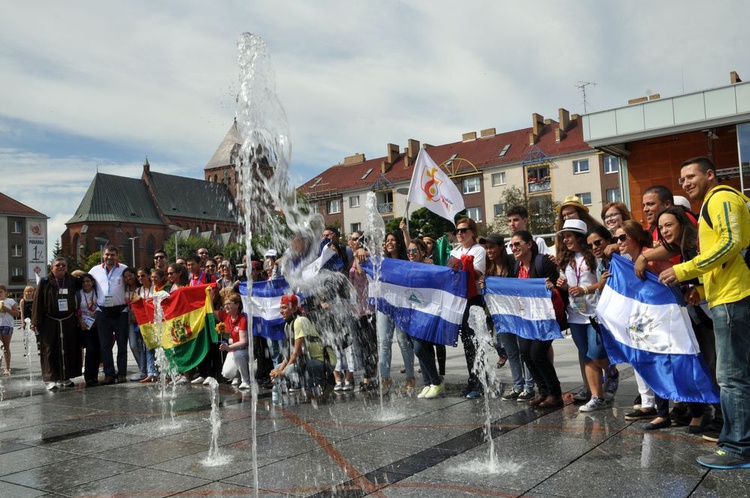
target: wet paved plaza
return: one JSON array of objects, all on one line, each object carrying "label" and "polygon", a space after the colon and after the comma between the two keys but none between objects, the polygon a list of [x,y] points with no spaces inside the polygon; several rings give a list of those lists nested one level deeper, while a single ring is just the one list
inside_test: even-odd
[{"label": "wet paved plaza", "polygon": [[[630,368],[621,368],[621,388],[612,408],[583,415],[574,404],[552,411],[533,409],[524,404],[492,398],[488,400],[495,459],[491,461],[490,444],[485,437],[485,400],[467,400],[457,395],[465,375],[465,365],[461,348],[448,348],[447,395],[442,399],[422,400],[396,389],[384,398],[357,392],[337,396],[327,405],[298,404],[296,397],[286,397],[286,407],[271,407],[271,391],[260,390],[255,431],[259,496],[419,497],[510,496],[546,497],[719,496],[750,496],[750,470],[710,471],[694,463],[697,455],[713,451],[714,445],[677,427],[645,434],[642,422],[624,421],[637,392]],[[251,394],[221,385],[219,455],[232,461],[218,466],[205,466],[211,439],[209,387],[181,385],[162,402],[159,385],[134,383],[84,389],[82,378],[75,379],[77,387],[49,393],[40,380],[38,357],[34,355],[30,374],[23,352],[20,332],[13,337],[13,376],[3,379],[0,406],[0,497],[80,496],[93,497],[229,497],[254,495],[252,408]],[[556,364],[565,391],[576,391],[582,384],[571,338],[555,341]],[[399,372],[400,351],[394,349],[393,381],[400,384],[405,379]],[[511,380],[508,365],[496,372],[502,382]]]}]

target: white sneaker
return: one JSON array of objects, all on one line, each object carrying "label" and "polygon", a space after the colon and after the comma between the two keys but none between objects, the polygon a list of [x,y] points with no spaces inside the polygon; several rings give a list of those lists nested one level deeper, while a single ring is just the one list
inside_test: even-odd
[{"label": "white sneaker", "polygon": [[234,378],[232,381],[232,386],[239,386],[240,384],[240,379],[238,378]]},{"label": "white sneaker", "polygon": [[593,395],[590,400],[584,405],[579,408],[579,412],[590,412],[599,410],[607,408],[606,402],[603,398],[599,398]]},{"label": "white sneaker", "polygon": [[343,390],[344,385],[343,384],[343,383],[339,381],[340,382],[336,382],[334,389],[334,391],[339,391]]},{"label": "white sneaker", "polygon": [[242,382],[241,384],[240,382],[239,388],[240,390],[251,389],[251,384],[246,382]]},{"label": "white sneaker", "polygon": [[52,391],[58,389],[57,383],[55,382],[50,382],[46,383],[46,389],[50,391]]},{"label": "white sneaker", "polygon": [[173,381],[174,386],[175,385],[183,385],[188,384],[188,381],[186,377],[182,375],[178,375]]},{"label": "white sneaker", "polygon": [[430,391],[431,385],[426,385],[417,396],[417,398],[425,398],[426,394]]},{"label": "white sneaker", "polygon": [[203,379],[202,385],[208,386],[209,384],[210,386],[210,379],[213,377],[206,377],[204,381]]},{"label": "white sneaker", "polygon": [[199,376],[191,381],[191,384],[198,385],[196,384],[201,384],[204,382],[205,378],[201,376]]},{"label": "white sneaker", "polygon": [[346,391],[351,391],[355,388],[354,387],[352,383],[347,381],[347,382],[344,383],[343,390]]}]

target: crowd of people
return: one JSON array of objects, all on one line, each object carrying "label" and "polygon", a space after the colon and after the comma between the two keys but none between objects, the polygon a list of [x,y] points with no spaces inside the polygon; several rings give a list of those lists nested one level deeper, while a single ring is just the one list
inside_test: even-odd
[{"label": "crowd of people", "polygon": [[[460,331],[468,378],[459,395],[473,399],[486,395],[475,366],[476,346],[469,316],[471,306],[484,307],[482,292],[487,277],[544,278],[558,311],[557,322],[570,333],[578,351],[583,388],[573,397],[582,413],[608,409],[617,392],[620,372],[605,350],[595,314],[600,293],[606,285],[613,253],[631,260],[639,277],[650,271],[683,294],[701,352],[721,393],[721,403],[710,405],[662,399],[636,373],[639,395],[625,419],[647,421],[643,430],[654,431],[675,425],[719,443],[717,452],[697,460],[712,468],[750,468],[750,314],[750,269],[741,251],[750,245],[750,216],[745,195],[719,184],[713,164],[706,158],[693,158],[682,164],[680,183],[691,200],[702,203],[701,213],[692,213],[690,201],[662,186],[651,186],[643,192],[643,209],[648,228],[633,220],[627,207],[619,201],[605,204],[598,220],[576,196],[566,198],[558,209],[554,251],[529,231],[529,214],[522,205],[508,209],[509,238],[495,232],[481,237],[474,219],[460,218],[451,233],[411,235],[405,223],[385,236],[382,256],[423,264],[441,264],[469,274],[469,295]],[[238,290],[240,280],[259,281],[283,277],[303,249],[315,248],[314,241],[296,236],[285,253],[271,249],[236,275],[231,262],[220,255],[210,258],[206,248],[170,263],[164,250],[155,251],[153,268],[130,269],[118,262],[117,247],[106,246],[102,262],[87,273],[69,274],[65,259],[54,259],[49,275],[19,305],[5,298],[5,289],[0,285],[0,334],[6,343],[6,316],[27,316],[38,335],[43,378],[49,391],[74,386],[72,379],[83,374],[87,387],[132,381],[155,382],[159,375],[153,351],[146,348],[129,306],[134,301],[187,286],[214,284],[213,298],[217,321],[229,339],[213,345],[199,367],[172,377],[175,384],[207,384],[210,376],[247,390],[252,382],[248,361],[250,347],[257,362],[253,370],[260,387],[302,389],[323,400],[333,391],[355,390],[355,374],[361,372],[360,390],[386,392],[396,387],[392,380],[392,342],[395,335],[407,381],[400,387],[424,400],[445,396],[445,346],[411,336],[369,300],[365,263],[371,256],[365,233],[355,230],[343,241],[337,227],[326,227],[319,247],[332,248],[340,264],[329,269],[338,276],[302,302],[291,293],[280,300],[287,339],[273,340],[250,334]],[[512,381],[501,400],[525,403],[541,410],[563,406],[562,388],[555,369],[553,340],[526,340],[510,330],[495,330],[500,367],[508,363]],[[139,366],[137,375],[127,378],[127,346]],[[6,346],[6,374],[11,359]],[[237,368],[226,368],[229,357]],[[421,373],[421,387],[417,385],[416,374]]]}]

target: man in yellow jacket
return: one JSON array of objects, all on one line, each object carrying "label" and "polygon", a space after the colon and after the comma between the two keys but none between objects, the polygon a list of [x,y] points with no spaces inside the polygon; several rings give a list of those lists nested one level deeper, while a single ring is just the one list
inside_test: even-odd
[{"label": "man in yellow jacket", "polygon": [[750,468],[750,356],[750,270],[741,252],[750,245],[750,212],[747,204],[750,199],[734,189],[719,184],[714,164],[708,158],[693,158],[682,163],[680,182],[689,197],[703,201],[699,223],[700,254],[690,261],[676,265],[660,274],[660,280],[668,285],[698,277],[702,278],[714,325],[717,357],[717,379],[719,383],[724,425],[718,439],[718,449],[714,454],[698,457],[697,462],[709,468],[724,469]]}]

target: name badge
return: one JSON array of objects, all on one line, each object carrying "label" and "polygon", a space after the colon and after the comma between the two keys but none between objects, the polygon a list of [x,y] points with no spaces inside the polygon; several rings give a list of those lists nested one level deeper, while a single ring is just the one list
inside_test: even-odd
[{"label": "name badge", "polygon": [[59,289],[59,294],[63,295],[67,295],[68,293],[68,289],[66,288],[61,288],[63,289]]},{"label": "name badge", "polygon": [[67,312],[69,311],[68,307],[68,303],[67,299],[58,299],[58,308],[60,312]]},{"label": "name badge", "polygon": [[106,307],[110,307],[114,306],[114,300],[113,296],[105,296],[104,299],[104,306]]}]

